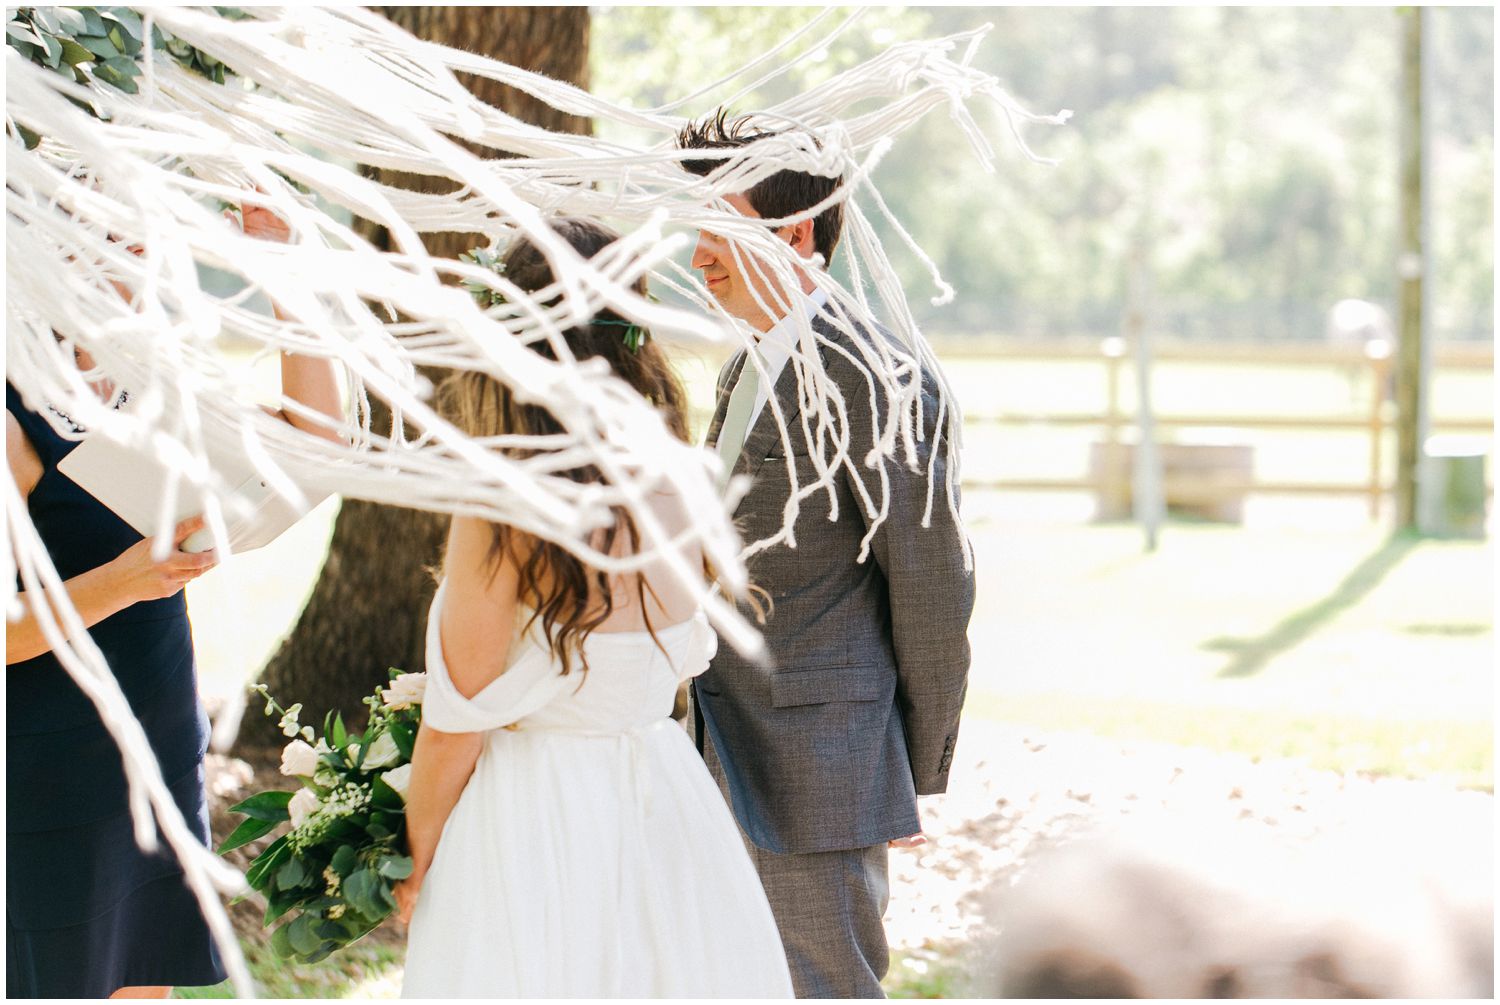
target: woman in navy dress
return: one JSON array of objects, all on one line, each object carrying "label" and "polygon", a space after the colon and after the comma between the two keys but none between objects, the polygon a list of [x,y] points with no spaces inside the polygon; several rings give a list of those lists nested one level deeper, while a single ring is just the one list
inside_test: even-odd
[{"label": "woman in navy dress", "polygon": [[[172,987],[214,984],[226,978],[203,916],[169,845],[148,856],[135,843],[121,755],[95,709],[51,652],[22,593],[24,617],[7,625],[7,893],[7,997],[166,997]],[[189,826],[206,845],[209,838],[203,766],[209,727],[199,699],[184,585],[216,564],[214,552],[188,554],[178,548],[203,522],[197,517],[176,527],[173,551],[160,563],[151,558],[151,542],[56,469],[78,442],[59,435],[52,423],[71,424],[58,412],[48,418],[28,408],[7,381],[7,462],[58,574],[146,733],[169,789]],[[282,354],[283,392],[331,418],[343,418],[333,365],[325,360]],[[286,225],[267,210],[246,206],[244,228],[249,235],[286,240]],[[276,414],[313,434],[338,439],[338,434],[289,413]],[[99,381],[94,387],[107,401],[114,387]],[[79,367],[93,370],[93,361],[80,351]]]}]

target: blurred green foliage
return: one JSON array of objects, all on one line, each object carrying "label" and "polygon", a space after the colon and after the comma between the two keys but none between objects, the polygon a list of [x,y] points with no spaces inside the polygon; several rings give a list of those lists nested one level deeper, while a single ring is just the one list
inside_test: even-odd
[{"label": "blurred green foliage", "polygon": [[[146,42],[142,15],[129,7],[21,7],[8,9],[6,43],[29,61],[54,71],[76,83],[86,85],[96,80],[129,94],[139,93],[136,79],[142,75],[141,54]],[[159,28],[152,27],[151,46],[164,51],[185,68],[221,84],[225,81],[225,66],[214,57]],[[39,144],[41,135],[19,123],[13,123],[28,150]],[[218,15],[237,21],[248,16],[235,7],[214,7]],[[97,116],[101,111],[69,95],[68,100]]]},{"label": "blurred green foliage", "polygon": [[[1131,248],[1138,248],[1150,272],[1152,314],[1158,330],[1190,338],[1319,339],[1331,304],[1352,296],[1393,308],[1396,288],[1398,23],[1390,8],[873,8],[826,48],[818,40],[850,12],[841,8],[782,55],[804,54],[793,70],[733,100],[736,112],[771,106],[904,39],[937,36],[993,24],[976,61],[1033,111],[1075,110],[1069,125],[1023,127],[1034,150],[1062,162],[1054,168],[1030,162],[1010,143],[999,115],[980,115],[1000,154],[995,174],[986,174],[945,114],[931,114],[907,133],[880,165],[875,178],[894,211],[958,289],[957,301],[941,309],[927,303],[934,291],[921,266],[892,239],[885,240],[919,318],[928,331],[1046,335],[1114,333],[1119,327]],[[1426,53],[1435,66],[1431,93],[1434,273],[1427,295],[1439,338],[1489,339],[1493,329],[1493,12],[1486,9],[1432,9]],[[649,107],[684,98],[787,39],[817,15],[819,8],[607,8],[597,8],[593,31],[592,88],[604,97]],[[679,114],[703,115],[757,77],[756,72],[685,102]]]}]

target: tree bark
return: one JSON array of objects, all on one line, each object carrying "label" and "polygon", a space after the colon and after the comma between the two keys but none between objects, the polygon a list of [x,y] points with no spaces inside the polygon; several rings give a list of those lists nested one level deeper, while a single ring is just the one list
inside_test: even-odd
[{"label": "tree bark", "polygon": [[[366,710],[360,701],[387,679],[389,666],[417,672],[424,668],[423,644],[427,610],[436,586],[431,570],[440,563],[448,516],[346,499],[338,514],[324,566],[312,595],[297,622],[261,676],[282,705],[303,704],[302,722],[320,726],[326,711],[339,710],[350,725],[362,723]],[[475,52],[582,87],[588,87],[589,12],[587,7],[413,7],[378,8],[387,18],[421,38]],[[480,99],[517,118],[556,131],[591,133],[590,120],[561,113],[538,99],[491,80],[460,74],[458,79]],[[242,756],[262,756],[285,741],[270,718],[259,715],[259,705],[251,703],[235,747]],[[482,242],[476,234],[442,233],[423,236],[430,255],[452,258]],[[456,187],[447,179],[396,172],[372,172],[385,183],[419,191],[446,192]],[[390,431],[389,410],[372,396],[372,429]],[[391,247],[385,231],[362,220],[364,236],[381,248]],[[504,156],[500,152],[466,145],[483,156]]]}]

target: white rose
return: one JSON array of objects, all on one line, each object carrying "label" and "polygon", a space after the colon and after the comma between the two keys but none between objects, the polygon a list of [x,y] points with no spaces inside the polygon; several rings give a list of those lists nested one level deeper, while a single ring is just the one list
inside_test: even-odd
[{"label": "white rose", "polygon": [[293,829],[300,827],[307,817],[317,810],[321,805],[316,793],[306,788],[302,788],[293,796],[288,805],[288,811]]},{"label": "white rose", "polygon": [[384,773],[379,777],[405,801],[410,780],[412,765],[407,763]]},{"label": "white rose", "polygon": [[370,770],[388,766],[395,763],[402,756],[392,736],[387,732],[380,735],[372,742],[366,752],[362,766],[364,770]]},{"label": "white rose", "polygon": [[281,756],[280,772],[287,776],[312,776],[319,763],[318,751],[300,738],[286,745]]},{"label": "white rose", "polygon": [[382,699],[386,708],[396,710],[408,708],[412,705],[421,703],[425,692],[427,677],[426,673],[406,673],[398,676],[392,680],[389,688],[381,690]]}]

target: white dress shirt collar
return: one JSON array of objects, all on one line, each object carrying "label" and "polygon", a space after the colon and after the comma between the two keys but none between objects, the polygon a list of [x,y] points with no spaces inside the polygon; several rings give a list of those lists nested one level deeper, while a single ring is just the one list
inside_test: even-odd
[{"label": "white dress shirt collar", "polygon": [[[746,430],[746,436],[753,429],[795,346],[799,335],[798,317],[795,312],[789,312],[758,340],[756,350],[764,364],[764,371]],[[818,287],[810,294],[798,293],[806,319],[810,322],[827,303],[827,293]],[[747,357],[745,366],[753,365]]]}]

